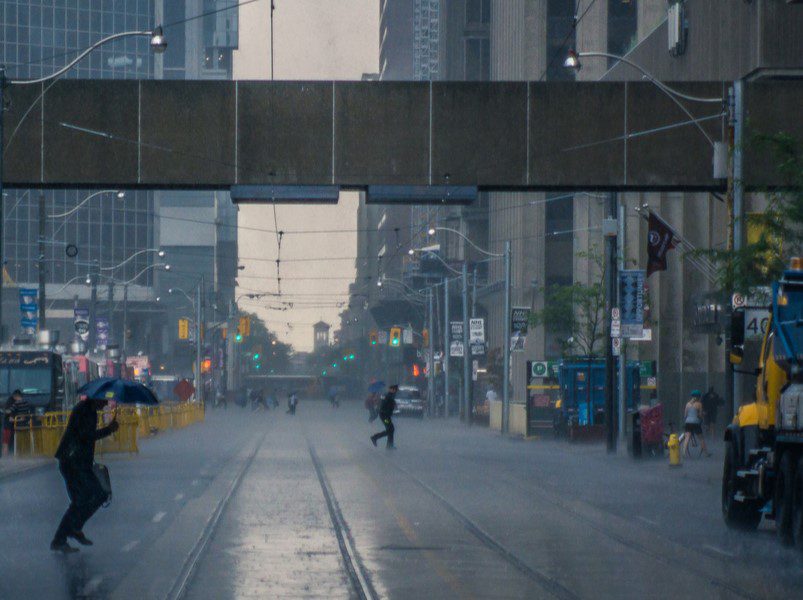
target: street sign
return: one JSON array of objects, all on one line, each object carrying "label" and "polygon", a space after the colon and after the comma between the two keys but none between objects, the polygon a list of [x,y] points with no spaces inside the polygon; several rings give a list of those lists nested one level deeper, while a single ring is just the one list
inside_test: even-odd
[{"label": "street sign", "polygon": [[450,324],[451,340],[456,341],[463,341],[463,321],[451,321]]},{"label": "street sign", "polygon": [[623,338],[640,337],[642,334],[644,315],[643,294],[646,272],[642,270],[621,270],[619,274],[619,293],[621,316],[621,331]]},{"label": "street sign", "polygon": [[514,334],[518,333],[525,336],[528,332],[528,328],[530,313],[530,307],[512,307],[511,312],[511,326],[510,333]]},{"label": "street sign", "polygon": [[89,309],[74,308],[74,328],[75,332],[83,341],[87,341],[89,336]]},{"label": "street sign", "polygon": [[616,321],[621,319],[621,313],[619,308],[614,306],[611,310],[611,317],[613,321]]},{"label": "street sign", "polygon": [[548,376],[548,363],[545,361],[532,361],[531,364],[531,378],[542,378]]},{"label": "street sign", "polygon": [[621,356],[621,350],[622,338],[617,337],[611,339],[612,346],[612,350],[613,356]]},{"label": "street sign", "polygon": [[185,402],[194,394],[195,390],[194,386],[186,379],[182,379],[175,385],[173,389],[173,393],[180,399]]},{"label": "street sign", "polygon": [[484,318],[472,318],[469,322],[469,340],[471,343],[480,342],[484,343],[485,341]]},{"label": "street sign", "polygon": [[470,343],[471,355],[476,356],[485,355],[485,343]]},{"label": "street sign", "polygon": [[652,387],[657,387],[657,377],[655,376],[651,376],[647,378],[647,386]]},{"label": "street sign", "polygon": [[404,328],[403,331],[402,340],[405,345],[412,345],[414,340],[413,337],[413,330],[410,328]]},{"label": "street sign", "polygon": [[745,308],[744,313],[744,340],[761,340],[766,332],[769,322],[770,314],[766,308]]},{"label": "street sign", "polygon": [[612,338],[616,338],[621,337],[621,321],[618,319],[616,319],[611,321],[610,335]]},{"label": "street sign", "polygon": [[452,341],[450,345],[450,357],[464,357],[464,346],[462,341]]},{"label": "street sign", "polygon": [[743,295],[739,293],[734,293],[732,296],[732,308],[742,308],[745,304],[745,299]]}]

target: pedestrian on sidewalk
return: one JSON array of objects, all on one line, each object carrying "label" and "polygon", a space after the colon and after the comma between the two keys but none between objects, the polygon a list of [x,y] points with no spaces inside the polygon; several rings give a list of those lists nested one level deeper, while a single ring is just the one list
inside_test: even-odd
[{"label": "pedestrian on sidewalk", "polygon": [[702,397],[701,401],[704,413],[706,429],[712,436],[716,436],[716,428],[718,409],[724,402],[721,396],[720,397],[714,389],[712,385],[707,392]]},{"label": "pedestrian on sidewalk", "polygon": [[295,415],[298,402],[298,398],[297,393],[294,391],[289,394],[288,399],[288,407],[287,414]]},{"label": "pedestrian on sidewalk", "polygon": [[377,441],[383,437],[387,437],[387,448],[391,449],[395,447],[394,442],[394,436],[395,428],[392,421],[392,416],[395,410],[396,406],[395,396],[398,390],[398,385],[394,384],[389,387],[389,391],[385,396],[379,409],[379,416],[385,427],[385,431],[372,435],[371,440],[374,446],[377,446]]},{"label": "pedestrian on sidewalk", "polygon": [[7,401],[3,413],[2,456],[10,456],[14,450],[14,439],[16,418],[25,415],[31,415],[33,412],[32,406],[25,400],[21,390],[15,389]]},{"label": "pedestrian on sidewalk", "polygon": [[67,543],[67,538],[71,537],[84,546],[93,544],[83,533],[83,528],[88,519],[108,500],[108,494],[102,487],[93,469],[95,442],[112,434],[120,428],[115,413],[108,426],[97,429],[98,418],[97,413],[109,403],[105,400],[85,399],[78,403],[72,411],[64,434],[55,455],[59,462],[59,469],[64,479],[69,497],[71,502],[58,527],[50,546],[51,550],[64,553],[79,551]]}]

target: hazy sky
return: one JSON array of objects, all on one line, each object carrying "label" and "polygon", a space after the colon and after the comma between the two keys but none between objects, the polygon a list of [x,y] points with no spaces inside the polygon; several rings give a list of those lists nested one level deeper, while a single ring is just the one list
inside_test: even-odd
[{"label": "hazy sky", "polygon": [[[337,206],[293,207],[283,205],[273,206],[242,207],[239,214],[240,227],[287,230],[281,241],[281,260],[281,268],[283,300],[295,302],[291,310],[272,310],[266,306],[279,307],[277,299],[241,300],[240,307],[258,314],[267,321],[268,327],[299,350],[311,350],[313,338],[312,323],[322,319],[337,328],[340,309],[333,303],[347,301],[348,286],[354,275],[354,258],[356,251],[356,210],[358,198],[356,193],[344,193]],[[274,73],[277,80],[360,79],[363,73],[374,73],[378,71],[379,0],[274,0]],[[240,8],[240,28],[239,49],[234,56],[234,78],[239,79],[270,79],[270,0],[260,0]],[[276,273],[277,241],[275,234],[239,229],[240,264],[247,266],[238,279],[239,285],[238,295],[255,291],[277,291]],[[350,257],[348,260],[291,261],[297,259]],[[324,230],[328,233],[293,235],[292,231]],[[325,277],[333,279],[295,279]]]}]

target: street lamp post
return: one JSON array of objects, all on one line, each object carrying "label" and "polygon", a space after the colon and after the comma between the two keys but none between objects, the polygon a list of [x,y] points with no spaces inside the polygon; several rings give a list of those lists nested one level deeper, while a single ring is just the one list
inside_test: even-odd
[{"label": "street lamp post", "polygon": [[443,356],[444,393],[444,417],[448,418],[449,414],[450,404],[449,376],[450,348],[450,325],[449,302],[449,281],[448,277],[444,277],[443,281],[444,291],[444,311],[443,342],[444,347]]},{"label": "street lamp post", "polygon": [[469,338],[468,286],[468,274],[466,261],[464,261],[462,268],[462,290],[463,330],[463,401],[465,422],[469,425],[471,424],[471,399],[472,391],[471,368],[471,356]]},{"label": "street lamp post", "polygon": [[[4,117],[5,107],[4,92],[6,85],[33,85],[43,83],[58,78],[69,70],[97,48],[118,39],[135,36],[140,37],[144,36],[150,38],[150,45],[152,50],[157,53],[163,53],[168,45],[161,26],[157,26],[151,31],[131,31],[118,33],[105,37],[91,45],[65,66],[51,74],[41,78],[29,80],[11,80],[6,77],[5,66],[0,65],[0,141],[4,140]],[[3,241],[4,239],[3,224],[4,218],[3,203],[4,152],[5,144],[0,142],[0,342],[3,338],[2,311],[4,256]],[[40,304],[44,305],[44,298],[39,297]],[[44,315],[42,311],[40,317]]]}]

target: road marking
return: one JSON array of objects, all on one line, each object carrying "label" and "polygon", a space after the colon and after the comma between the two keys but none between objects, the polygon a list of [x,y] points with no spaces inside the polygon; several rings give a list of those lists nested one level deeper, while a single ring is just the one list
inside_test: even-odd
[{"label": "road marking", "polygon": [[139,540],[135,540],[128,543],[121,548],[121,552],[127,553],[134,549],[139,543]]},{"label": "road marking", "polygon": [[155,514],[152,520],[153,523],[157,523],[161,521],[166,515],[167,514],[165,511],[161,511]]},{"label": "road marking", "polygon": [[703,545],[702,548],[707,549],[716,553],[720,555],[725,556],[731,558],[735,558],[736,554],[723,550],[715,546],[709,545]]},{"label": "road marking", "polygon": [[197,479],[195,479],[191,481],[191,485],[194,486],[198,486],[200,483],[201,482]]},{"label": "road marking", "polygon": [[657,526],[660,524],[659,523],[651,519],[641,516],[637,516],[638,519],[642,521],[651,525]]},{"label": "road marking", "polygon": [[95,576],[89,580],[86,584],[83,589],[83,595],[88,596],[94,594],[98,590],[103,579],[103,576]]},{"label": "road marking", "polygon": [[174,501],[178,502],[182,500],[184,498],[184,494],[183,493],[179,493],[174,497]]}]

